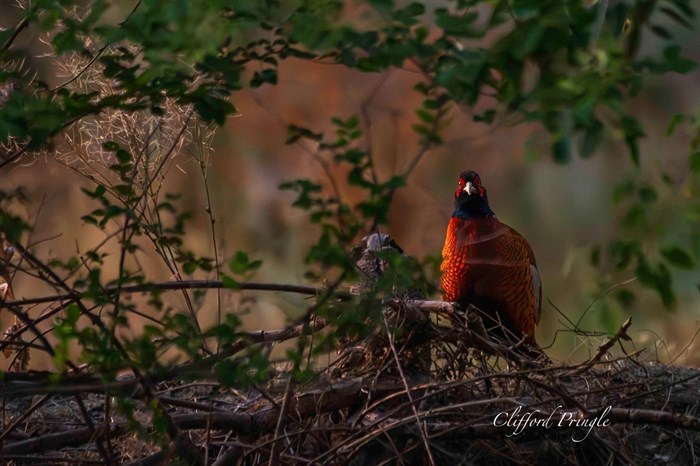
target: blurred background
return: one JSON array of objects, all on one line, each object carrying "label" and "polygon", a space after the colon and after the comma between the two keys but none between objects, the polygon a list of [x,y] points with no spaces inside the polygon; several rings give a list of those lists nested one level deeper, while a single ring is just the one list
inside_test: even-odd
[{"label": "blurred background", "polygon": [[[659,199],[650,213],[651,228],[638,234],[663,241],[687,241],[686,219],[679,219],[687,203],[700,202],[689,190],[688,153],[692,133],[682,128],[669,138],[664,134],[672,116],[679,113],[695,114],[700,106],[700,73],[670,74],[648,81],[645,92],[629,104],[645,126],[646,137],[641,140],[642,169],[637,176],[623,142],[609,137],[590,160],[577,157],[564,166],[552,162],[548,135],[540,126],[504,117],[493,127],[474,122],[469,109],[455,106],[450,109],[451,124],[444,132],[444,144],[425,153],[405,186],[396,193],[386,230],[411,257],[439,256],[447,223],[452,212],[454,186],[460,171],[471,168],[480,174],[498,218],[524,235],[535,251],[543,285],[544,307],[536,339],[558,359],[578,361],[597,349],[603,338],[581,339],[562,331],[580,319],[583,330],[613,332],[631,315],[635,349],[646,347],[655,358],[690,365],[700,364],[699,342],[693,338],[700,328],[700,272],[673,269],[678,305],[674,312],[666,310],[657,295],[634,282],[619,286],[634,292],[637,298],[626,308],[604,293],[610,284],[622,283],[634,278],[590,265],[592,248],[629,233],[620,226],[625,210],[611,201],[613,190],[622,180],[636,178],[658,186]],[[223,264],[239,249],[264,262],[254,281],[306,284],[304,256],[319,234],[306,215],[293,207],[294,193],[277,189],[281,182],[307,177],[328,185],[327,177],[303,144],[285,145],[288,123],[332,133],[331,118],[366,114],[374,160],[381,179],[404,172],[419,150],[418,138],[411,129],[422,98],[412,87],[423,78],[411,65],[380,74],[362,73],[339,66],[289,59],[280,64],[278,85],[238,91],[230,96],[239,113],[216,130],[206,168],[219,256]],[[98,206],[80,191],[93,184],[75,170],[48,157],[34,157],[3,171],[0,190],[24,185],[30,198],[26,213],[35,226],[29,241],[39,258],[65,258],[98,244],[105,234],[81,221],[81,217]],[[205,183],[191,143],[173,157],[163,191],[182,194],[178,205],[193,214],[185,239],[187,247],[207,257],[214,254]],[[279,328],[309,306],[303,298],[282,293],[223,293],[222,310],[239,313],[248,329]],[[38,54],[34,66],[48,82],[61,82],[60,72],[49,59],[39,57],[42,47],[39,35],[25,34],[21,39]],[[144,248],[141,261],[153,280],[168,280],[173,278],[151,250]],[[203,328],[216,322],[216,299],[214,291],[206,297],[199,312]],[[697,34],[677,30],[685,55],[698,61]],[[17,298],[51,292],[19,280],[14,285]],[[16,10],[5,4],[0,7],[0,27],[10,27],[17,19]],[[655,37],[645,35],[640,55],[659,46]],[[107,259],[106,279],[115,264],[114,257]],[[12,322],[7,316],[1,316],[3,329]],[[353,192],[341,185],[341,191],[352,199]],[[660,184],[662,174],[668,175],[670,184]],[[179,296],[169,296],[177,306]]]}]

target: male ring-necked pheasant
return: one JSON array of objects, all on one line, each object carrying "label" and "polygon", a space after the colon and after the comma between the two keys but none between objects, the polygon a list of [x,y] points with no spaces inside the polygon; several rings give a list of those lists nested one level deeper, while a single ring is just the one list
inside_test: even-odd
[{"label": "male ring-necked pheasant", "polygon": [[441,279],[444,300],[458,303],[465,307],[471,303],[484,312],[483,321],[490,333],[516,342],[525,337],[525,342],[536,348],[534,329],[539,320],[541,308],[541,285],[533,251],[523,236],[498,220],[489,205],[486,191],[478,174],[473,171],[465,171],[460,174],[455,195],[455,209],[448,225],[445,242],[442,252]]}]

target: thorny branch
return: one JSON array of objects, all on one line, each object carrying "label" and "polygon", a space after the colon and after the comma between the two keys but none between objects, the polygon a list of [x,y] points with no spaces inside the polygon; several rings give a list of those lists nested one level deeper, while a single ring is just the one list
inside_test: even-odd
[{"label": "thorny branch", "polygon": [[629,317],[612,337],[606,340],[603,344],[599,346],[598,350],[594,356],[589,361],[576,371],[577,374],[584,372],[601,360],[616,343],[620,340],[630,341],[632,339],[627,335],[627,331],[631,325],[632,321],[631,317]]}]

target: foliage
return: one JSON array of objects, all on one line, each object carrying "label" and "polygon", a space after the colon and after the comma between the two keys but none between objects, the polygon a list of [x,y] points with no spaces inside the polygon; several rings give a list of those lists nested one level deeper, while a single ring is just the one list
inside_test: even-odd
[{"label": "foliage", "polygon": [[[400,2],[377,0],[357,2],[363,14],[351,20],[344,16],[345,3],[337,0],[253,1],[195,0],[187,2],[137,1],[121,20],[113,19],[120,2],[93,0],[83,7],[66,0],[27,2],[15,27],[0,31],[0,135],[3,168],[42,152],[86,176],[83,192],[96,207],[81,218],[120,244],[115,278],[106,280],[104,244],[72,256],[43,261],[22,247],[26,270],[66,295],[49,313],[54,344],[40,340],[59,372],[77,369],[84,362],[108,381],[127,368],[137,374],[163,373],[176,364],[163,356],[173,348],[188,361],[207,361],[222,385],[261,384],[270,369],[265,352],[247,341],[234,317],[220,317],[216,327],[202,332],[195,309],[204,295],[181,288],[186,308],[165,307],[160,295],[166,290],[139,268],[138,257],[147,246],[154,249],[178,283],[195,276],[213,277],[230,290],[240,290],[262,263],[240,250],[222,267],[214,234],[211,258],[184,248],[188,214],[180,211],[177,195],[160,192],[173,155],[187,145],[205,147],[194,156],[206,177],[207,147],[215,128],[236,112],[236,91],[245,87],[277,86],[280,60],[316,60],[372,74],[406,66],[419,72],[414,91],[423,98],[413,128],[422,145],[408,171],[380,180],[360,115],[330,116],[335,131],[331,136],[289,123],[287,144],[309,142],[316,148],[311,153],[329,175],[327,180],[293,179],[279,187],[297,193],[293,205],[305,211],[320,235],[306,256],[307,278],[328,285],[301,322],[309,327],[312,316],[325,316],[336,331],[313,343],[315,351],[327,350],[345,336],[370,333],[379,324],[379,302],[393,295],[396,283],[430,292],[430,275],[408,263],[392,270],[401,270],[355,301],[337,299],[344,285],[359,278],[350,249],[361,237],[386,226],[392,198],[430,147],[441,145],[451,110],[459,105],[472,109],[474,122],[493,126],[514,120],[537,123],[549,133],[552,159],[565,164],[575,156],[592,157],[611,141],[623,142],[636,175],[621,182],[612,195],[621,210],[621,237],[593,250],[592,263],[610,272],[632,271],[643,286],[654,289],[669,309],[675,304],[672,268],[694,269],[700,260],[699,205],[688,203],[682,238],[666,241],[663,231],[650,232],[654,216],[672,201],[665,178],[643,181],[639,145],[646,131],[627,103],[644,91],[647,77],[664,73],[689,73],[697,64],[683,56],[668,21],[690,28],[696,9],[686,0],[604,2],[511,0],[503,1]],[[15,39],[30,27],[47,37],[47,53],[71,75],[63,84],[51,85],[44,73],[36,73],[29,52]],[[14,191],[0,192],[0,228],[6,241],[18,247],[24,242],[31,223],[15,207],[26,200],[19,186]],[[669,134],[683,125],[697,134],[688,155],[689,186],[696,201],[700,173],[700,115],[679,115],[670,123]],[[310,337],[288,354],[299,381],[311,374]],[[62,150],[54,145],[59,134],[70,143],[77,133],[97,134],[96,129],[106,129],[87,149]],[[360,200],[349,202],[333,176],[341,171]],[[140,334],[129,334],[129,317],[137,315],[152,321]],[[651,34],[660,39],[649,55],[640,56],[642,38]],[[627,306],[635,296],[627,290],[616,295]],[[32,323],[11,337],[38,331]],[[134,296],[144,292],[149,310]],[[14,303],[13,314],[24,313],[20,303]],[[117,126],[128,119],[128,132]],[[157,402],[153,412],[164,415]]]}]

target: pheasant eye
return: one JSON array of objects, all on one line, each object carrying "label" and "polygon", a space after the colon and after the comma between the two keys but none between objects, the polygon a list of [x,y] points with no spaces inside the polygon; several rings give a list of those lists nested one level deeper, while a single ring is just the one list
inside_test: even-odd
[{"label": "pheasant eye", "polygon": [[460,178],[458,181],[458,185],[456,190],[455,191],[455,196],[456,198],[460,197],[461,194],[466,184],[464,180]]}]

